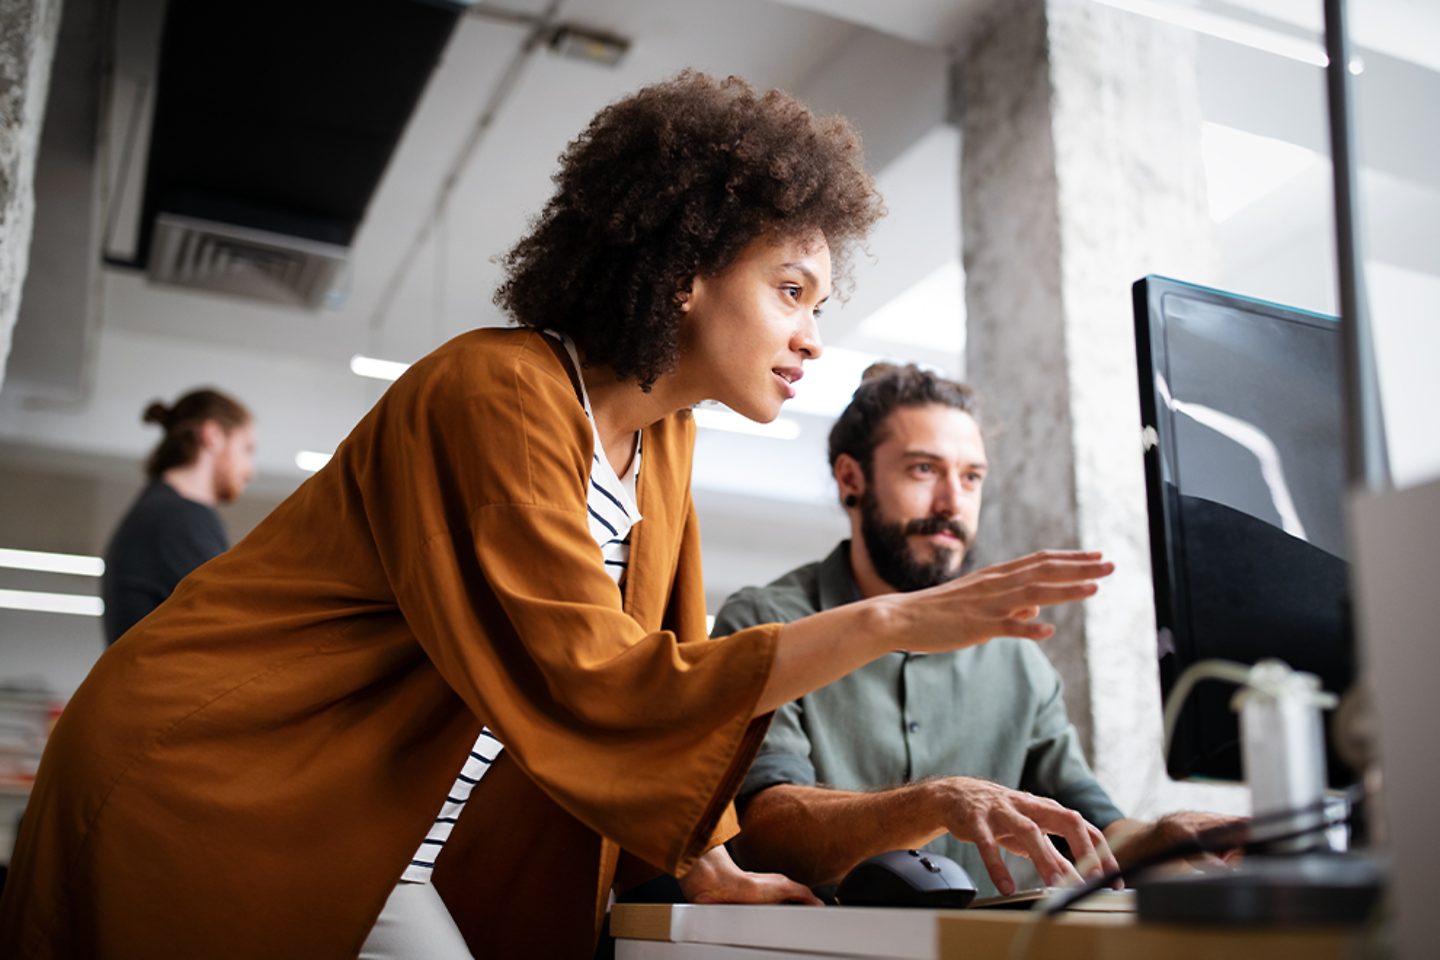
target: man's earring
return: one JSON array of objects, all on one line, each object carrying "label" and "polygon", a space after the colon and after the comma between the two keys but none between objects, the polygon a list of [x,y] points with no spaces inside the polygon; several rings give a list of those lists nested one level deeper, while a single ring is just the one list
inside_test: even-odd
[{"label": "man's earring", "polygon": [[858,502],[856,495],[850,494],[845,497],[843,502],[846,507],[855,507]]}]

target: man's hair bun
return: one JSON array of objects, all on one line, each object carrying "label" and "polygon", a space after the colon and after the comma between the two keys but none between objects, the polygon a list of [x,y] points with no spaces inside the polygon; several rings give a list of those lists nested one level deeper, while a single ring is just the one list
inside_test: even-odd
[{"label": "man's hair bun", "polygon": [[142,418],[142,422],[157,424],[167,428],[173,410],[160,401],[153,401],[145,410]]}]

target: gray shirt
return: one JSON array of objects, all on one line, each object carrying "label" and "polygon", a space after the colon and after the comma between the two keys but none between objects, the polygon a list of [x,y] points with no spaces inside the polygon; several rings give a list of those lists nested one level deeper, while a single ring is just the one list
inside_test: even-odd
[{"label": "gray shirt", "polygon": [[101,587],[104,604],[104,627],[108,646],[167,599],[186,575],[228,549],[228,539],[219,514],[210,506],[188,499],[160,478],[151,480],[125,516],[107,548]]},{"label": "gray shirt", "polygon": [[[1001,637],[978,647],[942,654],[892,653],[778,710],[761,751],[740,791],[740,802],[776,784],[824,785],[847,791],[867,791],[939,776],[963,775],[1053,798],[1101,828],[1123,816],[1093,776],[1064,707],[1061,677],[1033,641]],[[717,616],[713,635],[724,635],[758,623],[787,622],[860,599],[849,565],[848,540],[823,561],[803,566],[763,588],[747,587],[729,598]],[[976,848],[946,834],[926,848],[958,860],[985,894],[994,892]]]}]

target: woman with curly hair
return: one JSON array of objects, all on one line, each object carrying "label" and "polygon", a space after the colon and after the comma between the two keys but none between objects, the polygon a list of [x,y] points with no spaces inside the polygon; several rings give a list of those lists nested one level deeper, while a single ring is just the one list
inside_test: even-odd
[{"label": "woman with curly hair", "polygon": [[720,845],[737,831],[730,803],[775,708],[893,649],[942,650],[1006,635],[1046,637],[1037,608],[1086,596],[1109,567],[1088,554],[1039,555],[929,591],[861,602],[805,620],[708,639],[690,478],[694,403],[713,397],[754,420],[771,421],[821,347],[815,320],[839,264],[882,212],[853,131],[840,119],[818,119],[790,97],[688,72],[606,108],[562,157],[555,197],[505,261],[508,277],[497,296],[519,327],[468,332],[415,364],[359,424],[330,461],[239,545],[184,580],[169,601],[106,652],[59,719],[42,763],[0,906],[0,939],[15,957],[590,956],[611,890],[669,870],[692,901],[810,901],[809,891],[781,877],[740,873]]}]

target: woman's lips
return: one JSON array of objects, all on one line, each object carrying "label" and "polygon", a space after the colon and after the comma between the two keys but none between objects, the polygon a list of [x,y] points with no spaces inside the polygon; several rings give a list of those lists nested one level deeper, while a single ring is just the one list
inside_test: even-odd
[{"label": "woman's lips", "polygon": [[800,380],[804,372],[799,368],[782,367],[771,369],[774,375],[783,384],[787,399],[793,399],[796,394],[794,383]]}]

